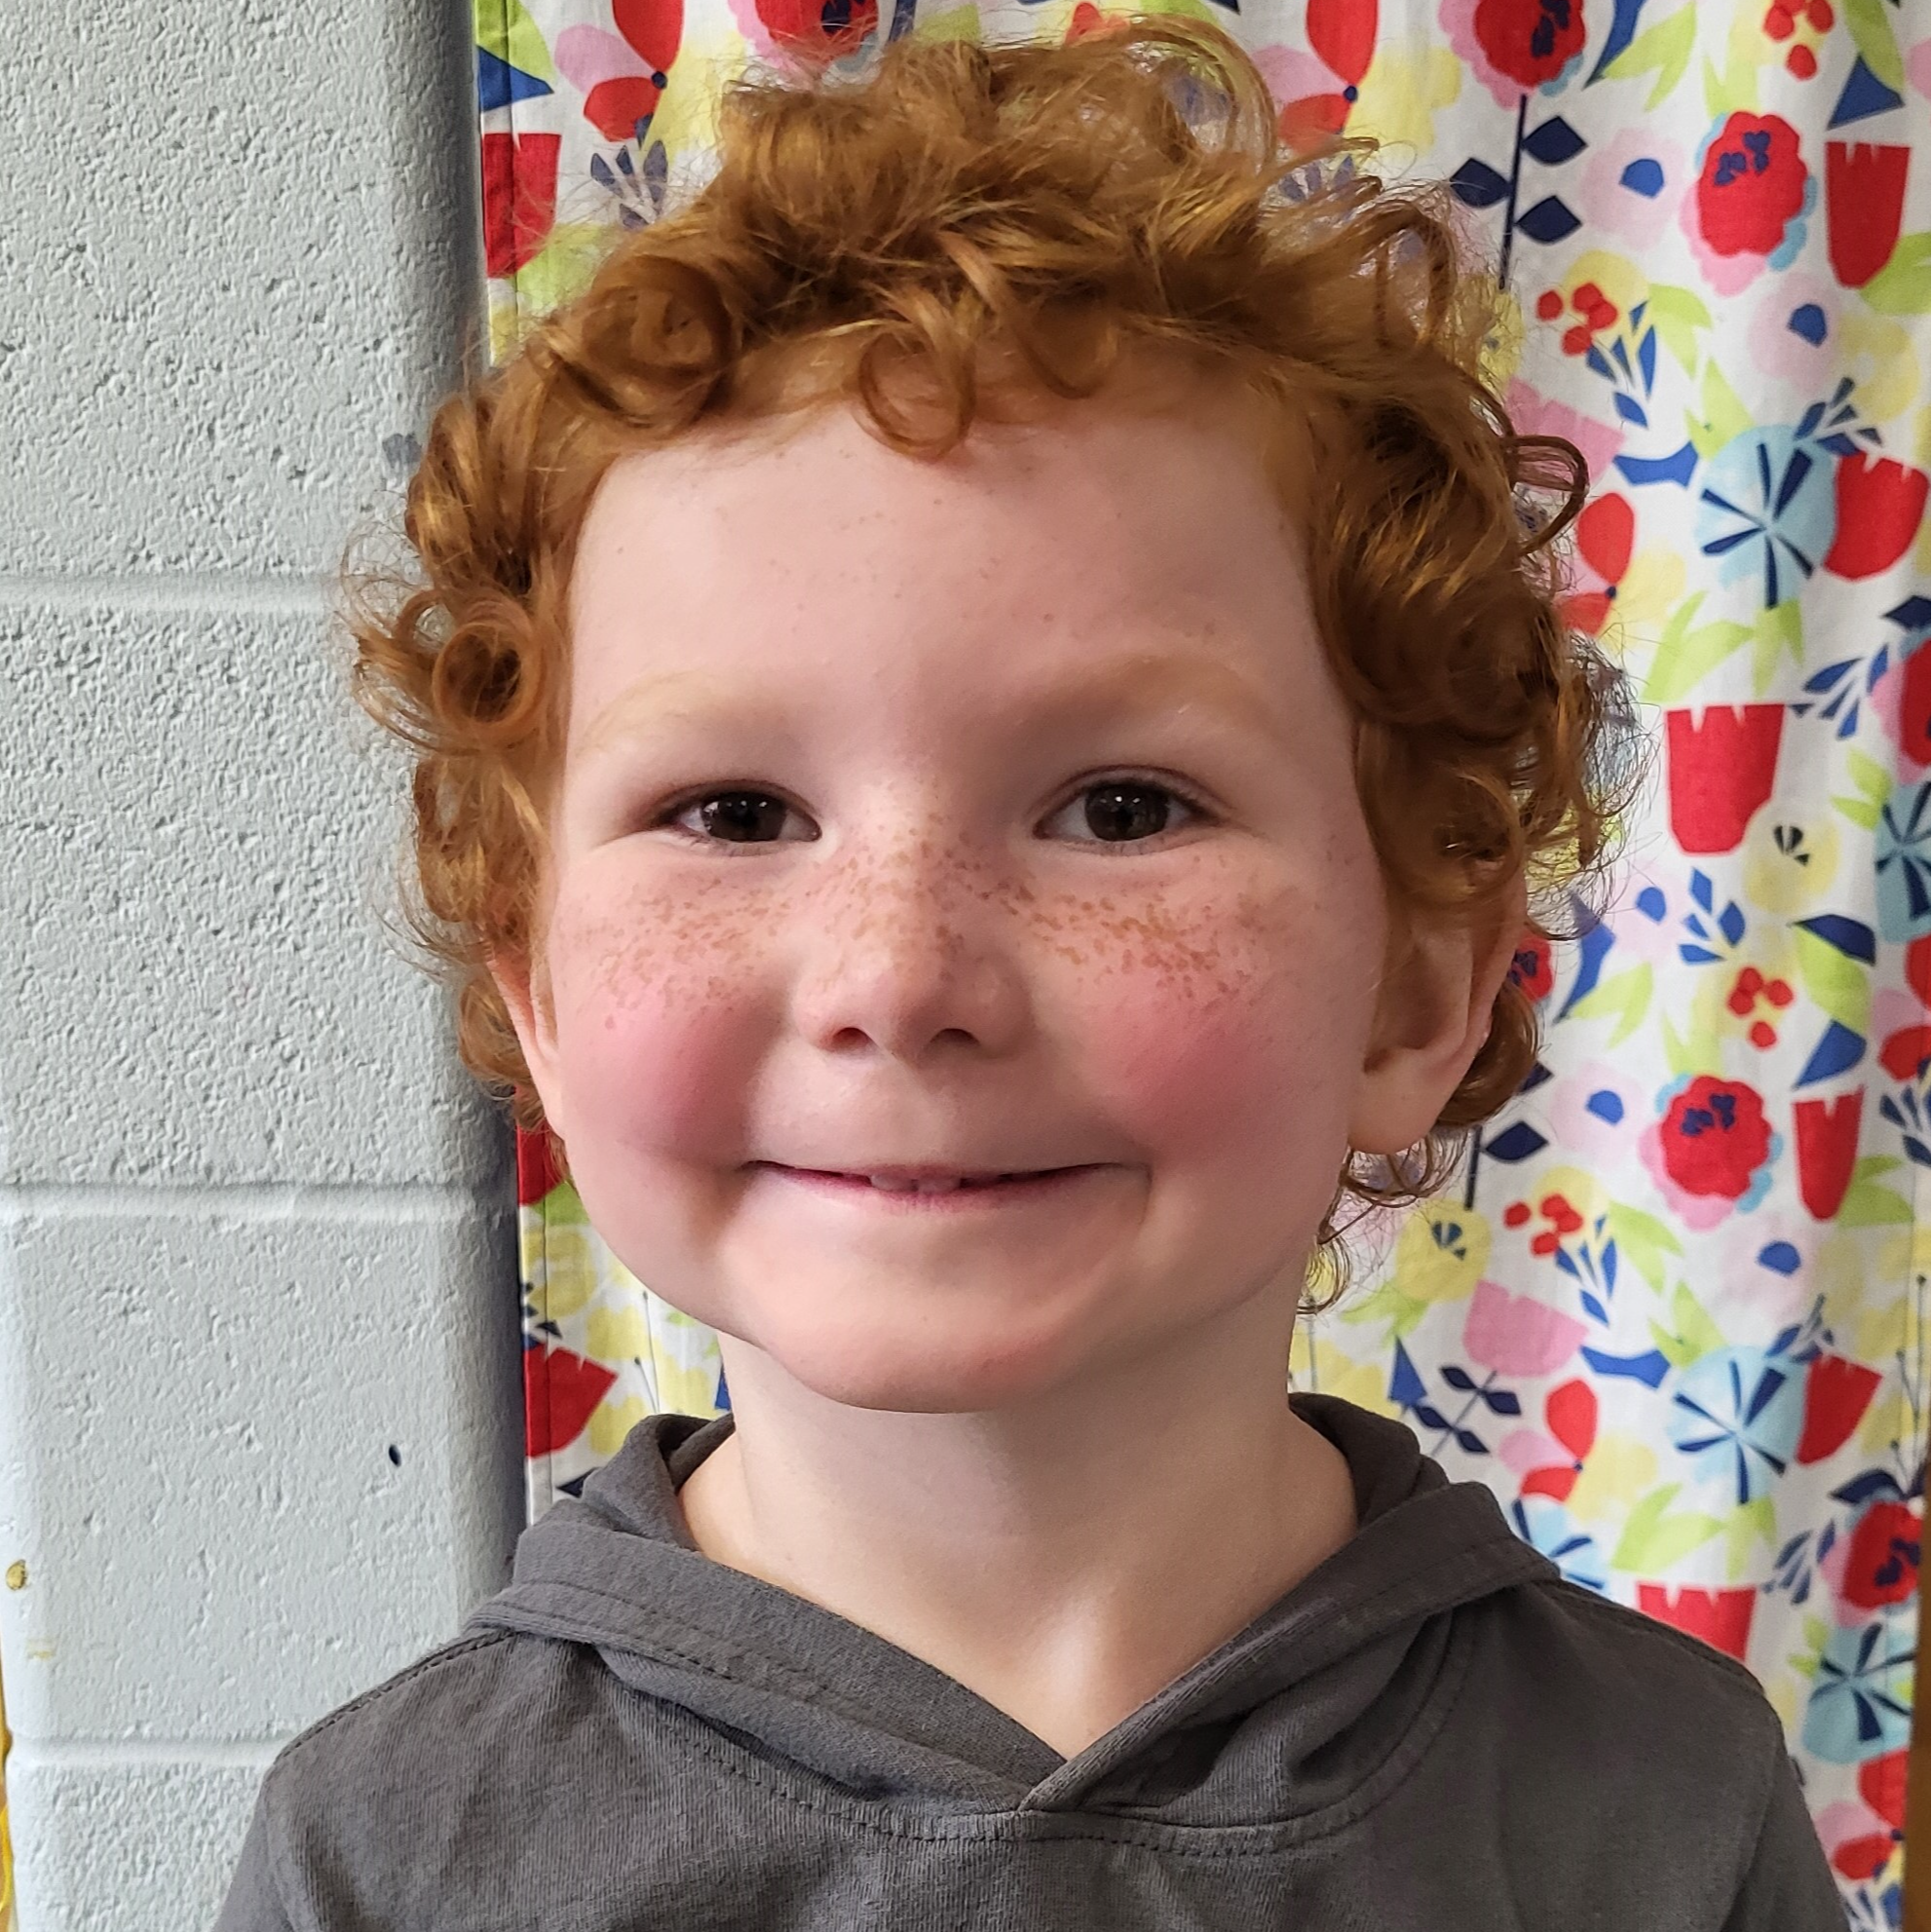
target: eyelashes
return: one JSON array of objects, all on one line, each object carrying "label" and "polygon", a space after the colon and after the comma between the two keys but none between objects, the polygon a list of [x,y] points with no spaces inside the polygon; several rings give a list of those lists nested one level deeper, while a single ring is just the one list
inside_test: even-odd
[{"label": "eyelashes", "polygon": [[[1059,834],[1063,842],[1116,852],[1135,850],[1196,821],[1212,821],[1214,815],[1192,789],[1167,776],[1130,771],[1090,777],[1040,824],[1044,828],[1073,818],[1091,838],[1071,830]],[[675,831],[694,845],[723,851],[814,841],[820,834],[811,819],[776,790],[751,780],[711,786],[674,798],[650,819],[648,828]]]}]

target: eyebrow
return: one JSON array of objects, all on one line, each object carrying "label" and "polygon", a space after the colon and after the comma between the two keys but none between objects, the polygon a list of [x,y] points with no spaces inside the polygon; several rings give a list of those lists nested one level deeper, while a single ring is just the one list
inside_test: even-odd
[{"label": "eyebrow", "polygon": [[[1109,718],[1166,717],[1185,707],[1207,710],[1243,729],[1267,728],[1273,705],[1247,678],[1221,659],[1197,652],[1151,651],[1017,694],[1016,707],[1033,729],[1049,730],[1098,714]],[[724,680],[703,671],[677,669],[639,679],[603,708],[585,735],[578,755],[588,759],[640,724],[674,719],[699,722],[726,714],[739,723],[782,721],[784,709],[762,685]]]}]

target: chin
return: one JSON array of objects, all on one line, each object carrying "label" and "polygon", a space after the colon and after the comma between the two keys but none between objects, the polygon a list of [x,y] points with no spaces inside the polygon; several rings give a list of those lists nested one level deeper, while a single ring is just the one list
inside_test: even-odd
[{"label": "chin", "polygon": [[795,1383],[824,1400],[853,1408],[893,1413],[955,1414],[985,1412],[1027,1404],[1050,1395],[1079,1369],[1062,1338],[1048,1334],[1015,1335],[1011,1322],[990,1317],[982,1333],[936,1334],[930,1325],[874,1317],[849,1324],[820,1318],[806,1332],[789,1332],[786,1323],[758,1323],[760,1333],[741,1336]]}]

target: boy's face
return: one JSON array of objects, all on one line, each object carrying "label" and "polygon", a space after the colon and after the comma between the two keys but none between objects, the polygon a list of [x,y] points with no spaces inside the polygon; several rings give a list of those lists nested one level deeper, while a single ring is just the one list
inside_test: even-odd
[{"label": "boy's face", "polygon": [[[1400,1146],[1426,1129],[1453,1081],[1375,1045],[1386,920],[1380,870],[1354,792],[1349,720],[1321,660],[1294,538],[1233,396],[1201,387],[1181,413],[1140,414],[1102,399],[1063,409],[1030,432],[976,433],[937,467],[889,452],[840,407],[741,447],[712,437],[620,462],[592,505],[575,569],[570,712],[547,891],[547,958],[533,988],[499,966],[532,1074],[592,1221],[617,1256],[676,1307],[761,1349],[820,1396],[878,1410],[971,1411],[1016,1402],[1173,1339],[1267,1289],[1293,1296],[1347,1144]],[[866,1176],[904,1166],[1035,1179],[935,1193],[879,1189]]]}]

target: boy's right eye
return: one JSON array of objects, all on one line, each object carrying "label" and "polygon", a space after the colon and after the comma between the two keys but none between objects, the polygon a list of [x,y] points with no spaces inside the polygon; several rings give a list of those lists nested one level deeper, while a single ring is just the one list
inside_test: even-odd
[{"label": "boy's right eye", "polygon": [[[664,820],[704,841],[734,844],[795,842],[815,839],[817,830],[778,797],[752,789],[735,789],[710,792],[674,809]],[[787,818],[795,819],[802,830],[785,831]]]}]

